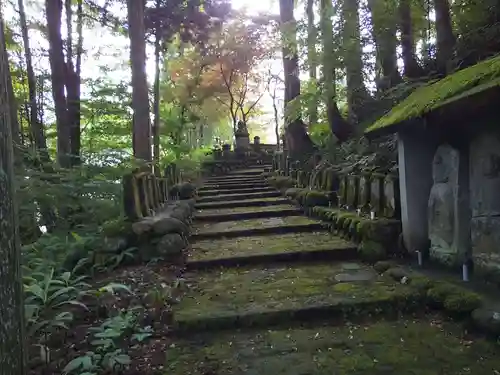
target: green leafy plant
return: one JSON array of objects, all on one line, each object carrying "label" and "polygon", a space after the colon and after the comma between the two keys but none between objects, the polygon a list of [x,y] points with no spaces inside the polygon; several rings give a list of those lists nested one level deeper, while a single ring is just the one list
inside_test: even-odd
[{"label": "green leafy plant", "polygon": [[125,369],[131,364],[131,359],[120,346],[126,343],[132,342],[141,343],[152,335],[153,331],[151,327],[138,327],[138,308],[133,308],[108,319],[99,326],[90,328],[89,332],[93,335],[90,344],[94,349],[70,361],[63,370],[63,374],[74,375],[85,375],[96,374],[103,371],[120,371]]}]

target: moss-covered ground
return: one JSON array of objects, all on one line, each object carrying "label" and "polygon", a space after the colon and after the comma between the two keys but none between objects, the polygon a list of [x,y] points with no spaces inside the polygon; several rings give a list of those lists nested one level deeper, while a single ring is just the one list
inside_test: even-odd
[{"label": "moss-covered ground", "polygon": [[247,219],[234,221],[226,221],[214,223],[196,223],[193,227],[193,233],[198,234],[218,232],[226,232],[242,230],[249,230],[274,227],[283,227],[313,224],[317,224],[319,220],[310,219],[304,216],[299,215],[295,216],[265,218]]},{"label": "moss-covered ground", "polygon": [[[275,310],[287,310],[304,308],[314,306],[327,306],[354,302],[358,301],[383,300],[393,297],[408,290],[406,286],[376,275],[370,267],[361,264],[345,263],[338,263],[334,265],[326,264],[285,265],[272,267],[224,269],[210,272],[187,273],[186,279],[190,289],[173,313],[178,320],[198,320],[206,318],[248,314],[258,314]],[[358,277],[360,281],[344,282],[338,281],[338,276],[347,274]]]},{"label": "moss-covered ground", "polygon": [[464,334],[460,326],[446,321],[439,316],[405,318],[397,321],[382,321],[340,326],[293,327],[289,329],[245,331],[198,335],[187,340],[178,342],[167,350],[166,374],[173,375],[189,374],[196,375],[216,374],[221,375],[386,375],[475,375],[498,374],[500,370],[500,352],[497,344]]},{"label": "moss-covered ground", "polygon": [[327,250],[337,251],[352,248],[353,244],[327,233],[321,232],[314,232],[312,233],[293,233],[277,235],[258,236],[242,237],[231,239],[207,240],[195,242],[192,246],[192,250],[189,259],[195,261],[216,259],[218,258],[239,257],[265,255],[269,255],[292,252],[307,252]]}]

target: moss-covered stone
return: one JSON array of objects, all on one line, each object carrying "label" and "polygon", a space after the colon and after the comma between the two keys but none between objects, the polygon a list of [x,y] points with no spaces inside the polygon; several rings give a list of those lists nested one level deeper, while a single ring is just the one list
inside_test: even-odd
[{"label": "moss-covered stone", "polygon": [[101,232],[104,236],[109,237],[125,236],[130,234],[132,231],[132,222],[124,217],[120,217],[115,219],[104,222],[101,227]]},{"label": "moss-covered stone", "polygon": [[401,267],[400,267],[395,266],[388,269],[385,274],[390,277],[396,281],[401,281],[404,277],[408,278],[409,274],[406,270]]},{"label": "moss-covered stone", "polygon": [[276,176],[278,177],[273,177],[268,179],[269,184],[273,186],[278,189],[289,188],[294,187],[296,183],[293,179],[287,176]]},{"label": "moss-covered stone", "polygon": [[387,251],[384,245],[374,241],[367,240],[363,240],[358,247],[358,251],[362,259],[371,262],[378,262],[376,261],[387,259],[388,257]]},{"label": "moss-covered stone", "polygon": [[359,191],[358,208],[364,212],[370,212],[370,194],[371,184],[370,175],[364,172],[359,179]]},{"label": "moss-covered stone", "polygon": [[500,358],[497,345],[484,339],[464,340],[464,332],[461,326],[442,319],[438,316],[403,318],[396,321],[369,322],[339,326],[323,325],[297,327],[291,326],[275,329],[265,329],[253,331],[234,331],[216,334],[210,333],[193,335],[170,346],[166,353],[165,375],[205,375],[209,374],[226,375],[256,374],[261,375],[300,375],[311,374],[320,375],[403,374],[448,375],[471,374],[494,374],[500,366]]},{"label": "moss-covered stone", "polygon": [[221,258],[270,255],[282,253],[301,252],[310,252],[328,250],[334,251],[353,248],[353,244],[349,242],[345,241],[326,232],[314,232],[312,233],[294,233],[271,236],[261,236],[241,237],[233,239],[208,240],[195,242],[192,246],[192,251],[189,259],[194,261],[207,260]]},{"label": "moss-covered stone", "polygon": [[394,267],[394,262],[390,261],[379,261],[375,263],[373,267],[379,274],[382,274],[386,271],[392,267]]},{"label": "moss-covered stone", "polygon": [[499,56],[482,61],[475,65],[459,71],[444,78],[438,81],[434,81],[417,89],[402,102],[396,106],[389,112],[378,120],[365,131],[369,133],[383,128],[387,128],[407,120],[414,119],[433,111],[446,104],[460,99],[500,85],[500,57]]},{"label": "moss-covered stone", "polygon": [[[190,290],[177,307],[175,314],[178,320],[203,319],[218,316],[238,315],[252,313],[261,313],[274,310],[307,308],[313,305],[334,305],[356,301],[376,301],[389,299],[412,291],[409,287],[395,283],[391,280],[381,277],[371,281],[353,282],[348,291],[340,290],[333,288],[338,283],[335,278],[337,274],[350,272],[343,268],[343,263],[333,265],[326,264],[318,265],[300,265],[292,267],[284,266],[269,268],[255,268],[225,269],[216,272],[187,274],[186,279],[191,286]],[[359,264],[355,272],[362,270],[369,271],[369,267]]]},{"label": "moss-covered stone", "polygon": [[302,216],[290,216],[286,217],[282,217],[262,218],[250,219],[231,221],[227,221],[215,223],[202,223],[196,224],[193,228],[193,232],[196,234],[202,234],[214,232],[226,233],[234,231],[245,230],[250,230],[275,227],[291,227],[299,225],[317,224],[319,221]]},{"label": "moss-covered stone", "polygon": [[430,302],[444,308],[449,314],[458,315],[470,314],[475,309],[480,307],[482,303],[481,297],[475,293],[447,282],[438,282],[427,291],[427,297],[429,298]]},{"label": "moss-covered stone", "polygon": [[399,182],[397,177],[393,175],[387,175],[384,180],[384,184],[383,186],[384,190],[383,209],[383,216],[387,218],[396,218],[400,217],[400,203]]},{"label": "moss-covered stone", "polygon": [[248,199],[229,201],[197,203],[196,206],[197,209],[218,209],[240,207],[253,207],[275,205],[280,205],[288,203],[288,201],[286,198],[272,197],[270,198],[262,198]]},{"label": "moss-covered stone", "polygon": [[207,202],[228,201],[232,201],[250,199],[270,198],[275,197],[279,197],[280,193],[274,190],[275,191],[271,191],[248,193],[224,194],[212,196],[205,196],[196,200],[200,203]]},{"label": "moss-covered stone", "polygon": [[337,197],[338,195],[338,202],[339,206],[343,206],[346,204],[347,198],[347,176],[342,174],[339,178],[339,187]]},{"label": "moss-covered stone", "polygon": [[348,175],[347,178],[346,204],[350,209],[354,209],[357,207],[359,198],[359,176],[352,175]]},{"label": "moss-covered stone", "polygon": [[304,190],[301,188],[289,188],[285,191],[284,195],[292,199],[295,199],[298,194]]},{"label": "moss-covered stone", "polygon": [[289,204],[281,204],[277,205],[262,206],[248,207],[241,207],[227,208],[217,209],[219,208],[211,209],[198,209],[195,216],[201,216],[205,217],[222,215],[231,214],[244,214],[250,212],[278,212],[292,208],[293,206]]},{"label": "moss-covered stone", "polygon": [[303,204],[306,207],[321,206],[328,206],[330,202],[329,196],[325,193],[326,192],[310,190],[312,191],[307,191],[307,192],[304,199]]},{"label": "moss-covered stone", "polygon": [[379,242],[388,244],[392,243],[396,244],[398,237],[401,232],[401,223],[399,220],[395,220],[380,218],[373,220],[367,219],[361,220],[358,229],[362,240],[367,240]]}]

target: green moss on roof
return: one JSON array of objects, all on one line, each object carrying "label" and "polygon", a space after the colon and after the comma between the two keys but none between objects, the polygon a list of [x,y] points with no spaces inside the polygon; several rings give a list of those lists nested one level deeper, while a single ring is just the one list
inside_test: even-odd
[{"label": "green moss on roof", "polygon": [[417,89],[404,100],[393,108],[393,109],[367,128],[366,133],[395,125],[407,120],[414,119],[439,108],[444,105],[457,100],[486,90],[500,85],[500,55],[499,55],[457,72],[446,77],[438,81],[435,81]]}]

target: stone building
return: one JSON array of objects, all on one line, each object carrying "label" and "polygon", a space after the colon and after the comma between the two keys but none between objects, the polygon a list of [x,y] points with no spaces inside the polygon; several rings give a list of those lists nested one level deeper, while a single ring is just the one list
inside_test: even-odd
[{"label": "stone building", "polygon": [[435,260],[452,266],[473,262],[476,269],[497,277],[500,270],[500,56],[484,61],[421,87],[366,130],[366,135],[371,138],[397,132],[402,227],[404,242],[408,250],[427,252]]}]

